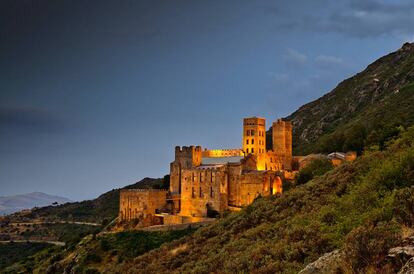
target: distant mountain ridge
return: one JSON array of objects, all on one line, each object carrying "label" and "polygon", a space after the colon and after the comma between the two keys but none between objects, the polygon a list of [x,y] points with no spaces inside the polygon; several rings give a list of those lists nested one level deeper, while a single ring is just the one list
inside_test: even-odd
[{"label": "distant mountain ridge", "polygon": [[72,201],[67,198],[54,195],[50,195],[45,193],[39,192],[33,192],[31,193],[22,194],[7,196],[0,196],[0,215],[10,214],[24,209],[30,209],[34,207],[40,207],[52,205],[54,203],[62,204],[67,203]]},{"label": "distant mountain ridge", "polygon": [[330,92],[316,100],[302,106],[285,119],[293,122],[293,138],[294,152],[298,155],[304,155],[310,153],[354,150],[361,151],[365,146],[377,145],[382,147],[387,140],[398,133],[398,126],[408,127],[414,124],[414,43],[405,43],[401,48],[394,52],[380,58],[368,66],[365,70],[342,82]]}]

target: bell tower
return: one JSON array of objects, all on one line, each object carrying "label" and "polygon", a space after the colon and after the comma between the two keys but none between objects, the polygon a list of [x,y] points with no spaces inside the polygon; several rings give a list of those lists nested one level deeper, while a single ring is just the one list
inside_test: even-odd
[{"label": "bell tower", "polygon": [[243,118],[243,141],[242,148],[245,155],[252,154],[257,155],[266,153],[266,148],[265,119],[258,117],[252,117],[248,118]]}]

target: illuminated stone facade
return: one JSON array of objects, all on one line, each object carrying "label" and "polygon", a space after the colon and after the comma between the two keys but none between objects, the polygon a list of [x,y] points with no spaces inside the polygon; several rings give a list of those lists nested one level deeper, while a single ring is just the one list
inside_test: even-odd
[{"label": "illuminated stone facade", "polygon": [[120,220],[125,221],[129,221],[135,219],[151,219],[155,215],[156,211],[163,208],[166,204],[167,190],[149,189],[128,189],[120,191],[120,207],[119,216]]},{"label": "illuminated stone facade", "polygon": [[[285,174],[289,173],[292,166],[292,127],[290,122],[279,120],[273,123],[273,150],[266,150],[266,126],[264,118],[252,117],[243,119],[242,149],[234,149],[202,150],[201,146],[187,146],[175,148],[175,159],[170,165],[170,188],[168,192],[152,192],[148,190],[148,195],[144,196],[145,191],[129,191],[121,192],[121,207],[120,214],[121,220],[129,220],[155,214],[161,210],[166,210],[169,215],[164,215],[165,223],[180,222],[185,219],[199,220],[229,210],[237,210],[244,206],[249,205],[256,197],[276,194],[282,192],[282,182],[285,178]],[[159,201],[153,202],[157,195],[159,195]],[[137,198],[133,198],[135,194]]]}]

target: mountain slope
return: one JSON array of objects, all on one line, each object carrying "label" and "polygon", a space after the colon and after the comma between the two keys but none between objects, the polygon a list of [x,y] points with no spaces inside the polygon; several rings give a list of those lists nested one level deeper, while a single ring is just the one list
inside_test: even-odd
[{"label": "mountain slope", "polygon": [[108,269],[108,273],[209,273],[216,270],[222,273],[240,273],[244,272],[263,273],[296,273],[307,264],[315,260],[325,253],[338,249],[344,250],[343,264],[335,266],[343,271],[338,273],[393,273],[400,269],[404,261],[393,262],[386,258],[389,249],[401,244],[403,237],[414,235],[414,127],[411,127],[386,150],[367,153],[354,162],[345,164],[306,184],[295,188],[280,196],[273,196],[259,199],[238,213],[233,213],[208,227],[199,229],[192,235],[169,244],[164,245],[158,249]]},{"label": "mountain slope", "polygon": [[71,201],[66,198],[47,194],[39,192],[32,192],[34,193],[21,194],[17,195],[7,196],[0,197],[0,215],[8,214],[25,209],[30,209],[34,207],[41,207],[50,205],[54,203],[58,203],[61,204],[66,203]]},{"label": "mountain slope", "polygon": [[368,66],[365,70],[342,82],[332,91],[320,98],[303,106],[285,119],[293,122],[293,136],[294,150],[296,154],[305,154],[313,152],[325,152],[355,150],[362,151],[364,146],[376,145],[383,146],[385,141],[397,133],[397,127],[401,125],[406,127],[414,124],[414,44],[405,43],[402,48],[377,60]]},{"label": "mountain slope", "polygon": [[[79,221],[88,222],[101,222],[105,220],[105,222],[112,220],[117,216],[119,209],[119,189],[114,189],[101,195],[97,198],[92,200],[88,200],[80,202],[68,203],[56,206],[50,206],[34,209],[30,215],[25,215],[26,218],[33,219],[39,218],[49,220]],[[169,180],[169,176],[165,176],[164,178],[146,178],[134,184],[129,185],[120,189],[140,188],[168,188]]]}]

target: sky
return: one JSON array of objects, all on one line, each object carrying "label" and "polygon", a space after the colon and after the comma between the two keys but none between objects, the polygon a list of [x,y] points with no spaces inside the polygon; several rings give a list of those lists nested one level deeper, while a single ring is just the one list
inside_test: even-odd
[{"label": "sky", "polygon": [[229,1],[225,0],[199,1],[152,1],[2,0],[0,4],[0,196],[39,191],[62,196],[75,200],[91,199],[109,190],[131,184],[145,177],[161,177],[168,173],[176,145],[200,145],[207,148],[241,148],[242,117],[265,116],[268,127],[275,118],[288,116],[298,108],[330,91],[341,81],[364,69],[372,61],[414,40],[414,1],[348,0]]}]

